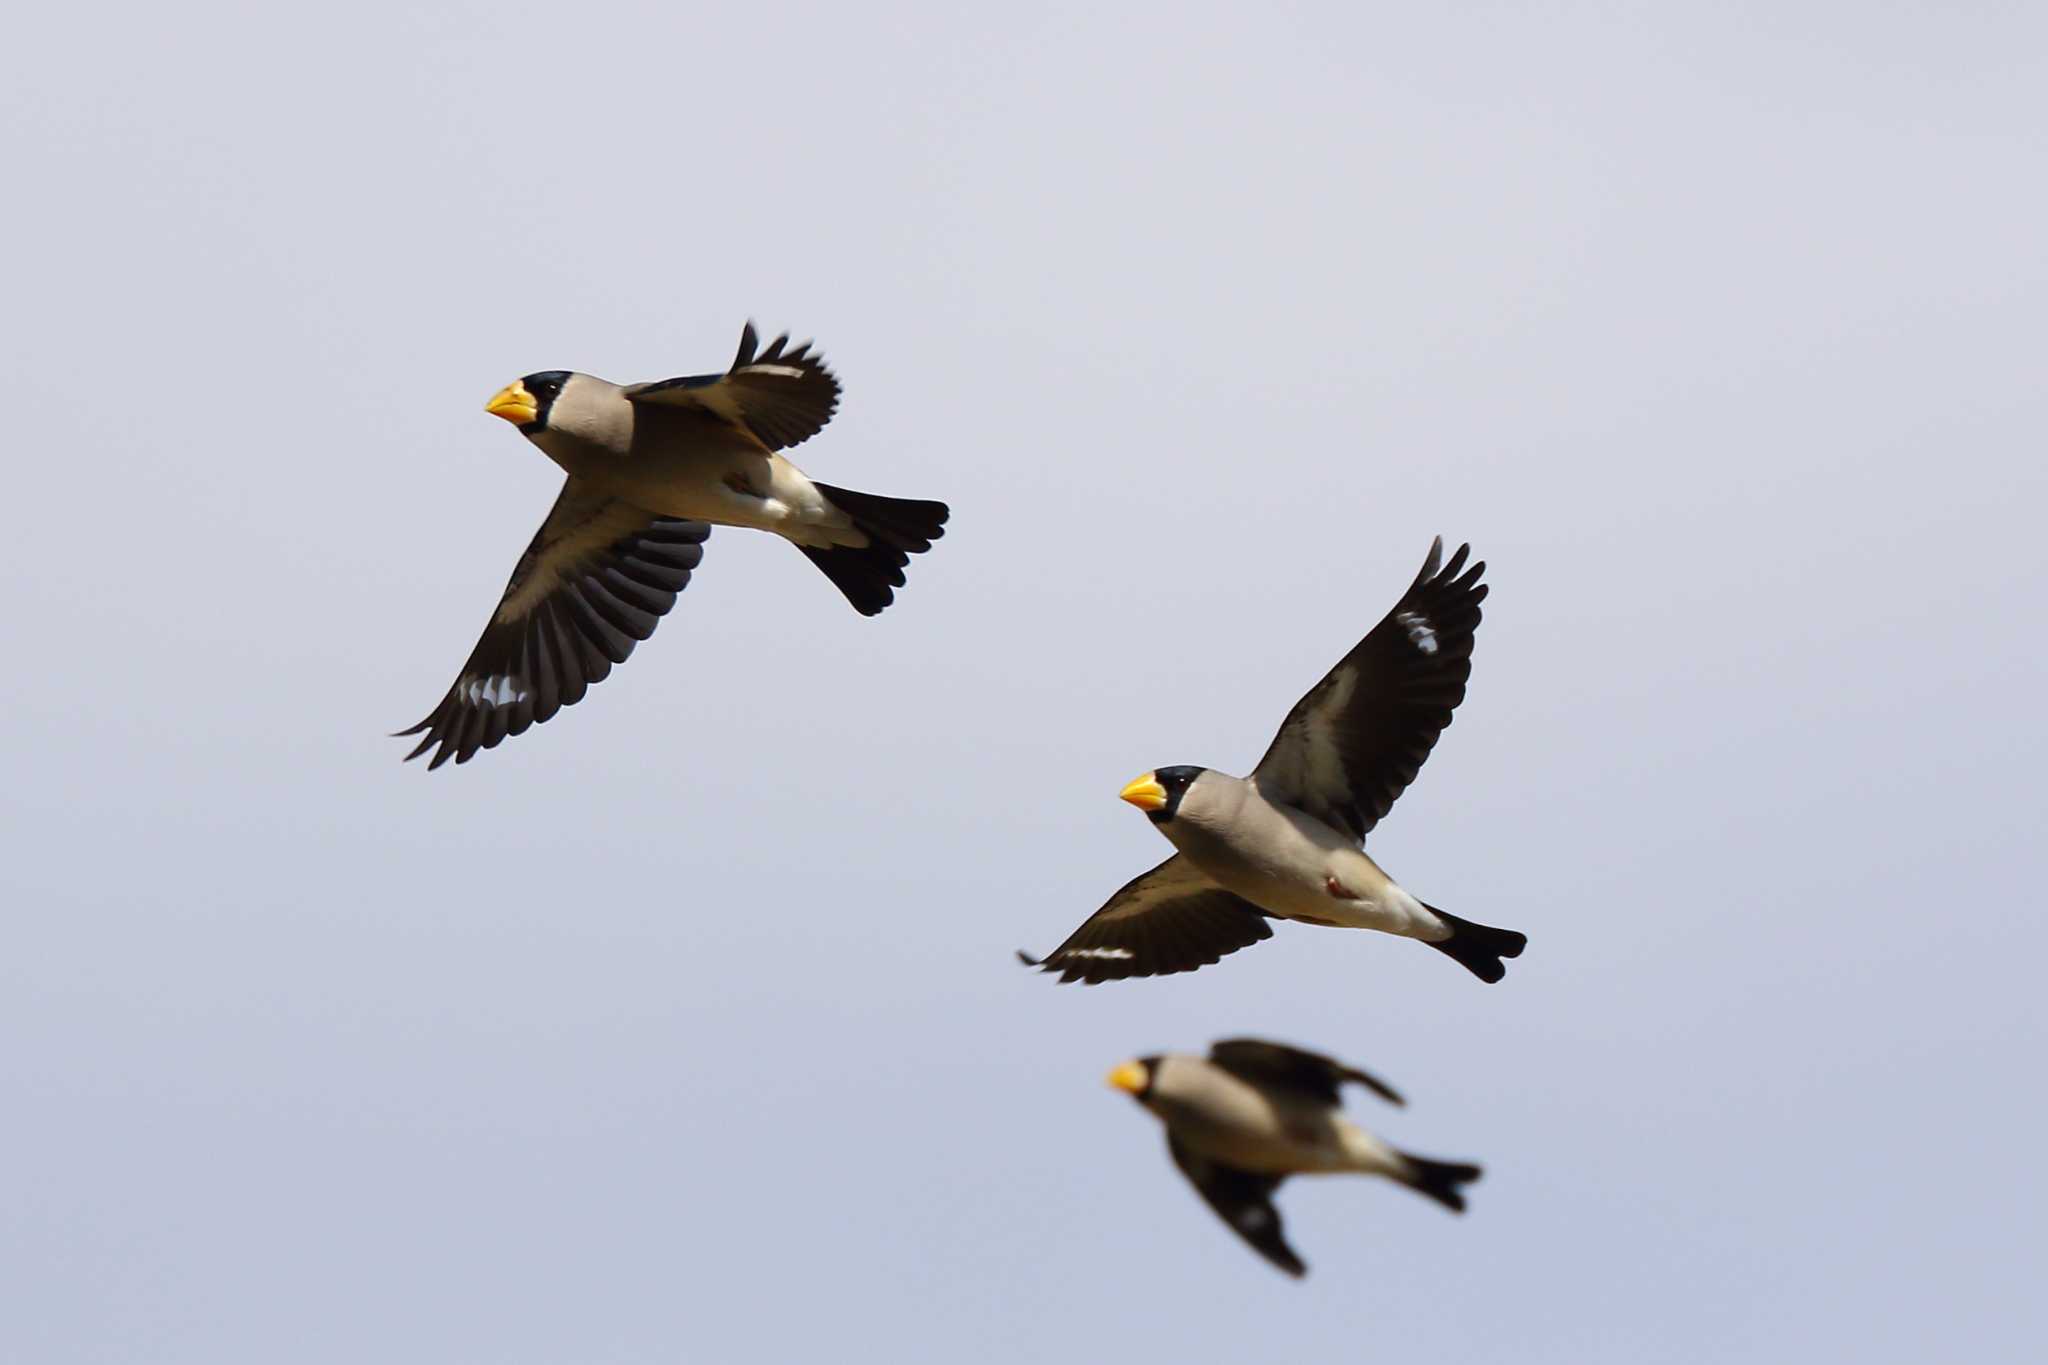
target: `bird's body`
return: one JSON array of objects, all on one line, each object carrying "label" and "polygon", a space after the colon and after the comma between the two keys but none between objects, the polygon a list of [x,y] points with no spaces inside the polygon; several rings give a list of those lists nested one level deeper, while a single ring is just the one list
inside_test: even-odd
[{"label": "bird's body", "polygon": [[489,625],[438,708],[406,734],[426,733],[408,758],[435,749],[429,767],[466,760],[573,704],[651,635],[699,565],[712,524],[767,531],[793,542],[864,616],[877,614],[892,602],[909,555],[929,550],[950,515],[945,503],[864,494],[815,482],[780,452],[817,434],[835,412],[840,385],[807,344],[789,349],[786,335],[760,352],[750,323],[729,371],[627,386],[573,371],[538,371],[502,388],[485,409],[511,422],[568,475],[554,508],[518,563]]},{"label": "bird's body", "polygon": [[1359,1083],[1397,1106],[1402,1098],[1377,1078],[1323,1055],[1277,1043],[1241,1038],[1214,1043],[1206,1057],[1169,1053],[1134,1059],[1113,1069],[1108,1079],[1163,1122],[1172,1159],[1212,1209],[1255,1250],[1288,1273],[1301,1276],[1307,1268],[1285,1240],[1281,1218],[1271,1199],[1281,1183],[1295,1175],[1363,1174],[1393,1179],[1457,1213],[1465,1209],[1462,1187],[1481,1176],[1477,1165],[1436,1160],[1397,1150],[1341,1113],[1341,1085]]},{"label": "bird's body", "polygon": [[1160,1057],[1148,1103],[1186,1148],[1214,1162],[1266,1175],[1353,1173],[1391,1175],[1404,1169],[1398,1153],[1337,1110],[1310,1097],[1291,1092],[1264,1089],[1204,1059],[1188,1055],[1170,1054]]},{"label": "bird's body", "polygon": [[1451,932],[1438,916],[1394,882],[1349,835],[1298,809],[1267,799],[1255,782],[1204,768],[1190,785],[1172,820],[1159,823],[1159,831],[1211,881],[1275,916],[1317,925],[1371,929],[1426,941],[1447,939]]},{"label": "bird's body", "polygon": [[1367,836],[1415,776],[1464,694],[1484,586],[1482,563],[1466,568],[1467,546],[1443,563],[1439,539],[1412,585],[1383,620],[1292,708],[1265,754],[1247,778],[1186,764],[1158,768],[1127,784],[1122,793],[1176,849],[1175,856],[1125,885],[1051,954],[1025,963],[1089,983],[1194,970],[1271,935],[1267,919],[1375,930],[1428,943],[1488,982],[1498,981],[1527,942],[1522,934],[1462,920],[1416,898],[1391,879],[1362,847]]},{"label": "bird's body", "polygon": [[625,387],[590,375],[571,375],[552,406],[548,427],[530,434],[531,441],[570,476],[592,488],[663,517],[768,531],[804,547],[866,547],[869,537],[793,463],[766,446],[748,430],[702,408],[633,403]]}]

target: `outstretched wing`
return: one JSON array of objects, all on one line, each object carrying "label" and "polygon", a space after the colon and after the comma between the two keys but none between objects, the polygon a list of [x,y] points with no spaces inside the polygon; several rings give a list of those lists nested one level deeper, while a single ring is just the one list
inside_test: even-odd
[{"label": "outstretched wing", "polygon": [[744,328],[736,358],[728,373],[680,377],[629,386],[623,392],[631,402],[700,408],[745,427],[772,451],[799,445],[822,429],[834,414],[841,386],[820,358],[812,354],[810,341],[788,350],[788,333],[779,337],[763,352],[756,356],[757,334],[751,321]]},{"label": "outstretched wing", "polygon": [[1041,960],[1019,953],[1025,964],[1061,974],[1062,983],[1079,980],[1089,983],[1191,971],[1272,935],[1264,914],[1250,903],[1216,885],[1178,853],[1121,888],[1054,951]]},{"label": "outstretched wing", "polygon": [[1209,1060],[1215,1065],[1261,1088],[1293,1091],[1334,1107],[1340,1103],[1340,1085],[1347,1081],[1361,1084],[1397,1107],[1405,1103],[1401,1096],[1382,1080],[1321,1054],[1268,1041],[1244,1038],[1218,1041],[1209,1050]]},{"label": "outstretched wing", "polygon": [[443,701],[427,718],[401,735],[425,734],[407,760],[434,749],[430,770],[453,758],[458,764],[574,704],[655,629],[690,579],[710,528],[702,522],[662,518],[593,490],[571,477],[514,570],[495,613]]},{"label": "outstretched wing", "polygon": [[1264,1175],[1220,1164],[1187,1149],[1169,1130],[1168,1143],[1173,1160],[1209,1206],[1245,1241],[1281,1270],[1297,1277],[1306,1274],[1306,1266],[1285,1240],[1281,1217],[1271,1198],[1286,1176]]},{"label": "outstretched wing", "polygon": [[1486,585],[1480,583],[1484,562],[1465,568],[1470,546],[1462,546],[1440,570],[1442,539],[1438,537],[1418,577],[1388,615],[1294,706],[1253,774],[1262,794],[1275,801],[1296,807],[1363,840],[1412,781],[1464,695]]}]

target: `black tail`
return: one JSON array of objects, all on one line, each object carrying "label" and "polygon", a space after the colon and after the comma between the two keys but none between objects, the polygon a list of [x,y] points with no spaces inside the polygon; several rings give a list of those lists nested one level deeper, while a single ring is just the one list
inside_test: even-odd
[{"label": "black tail", "polygon": [[1521,933],[1466,921],[1432,906],[1425,906],[1453,930],[1450,938],[1428,944],[1464,966],[1476,976],[1489,983],[1499,982],[1504,976],[1506,969],[1501,959],[1518,957],[1526,947],[1527,937]]},{"label": "black tail", "polygon": [[925,552],[942,534],[950,509],[942,502],[893,498],[850,491],[819,483],[816,488],[850,517],[871,542],[865,547],[818,548],[799,546],[803,553],[824,572],[862,615],[876,615],[893,601],[893,589],[904,584],[903,568],[910,554]]},{"label": "black tail", "polygon": [[1444,1162],[1402,1153],[1408,1169],[1402,1181],[1411,1188],[1455,1212],[1463,1212],[1466,1206],[1462,1186],[1478,1180],[1482,1173],[1481,1168],[1475,1164]]}]

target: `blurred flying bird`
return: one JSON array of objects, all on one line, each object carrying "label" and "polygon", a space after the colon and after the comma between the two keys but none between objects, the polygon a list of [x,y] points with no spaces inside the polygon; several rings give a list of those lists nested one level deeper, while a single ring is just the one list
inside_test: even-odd
[{"label": "blurred flying bird", "polygon": [[1271,1263],[1297,1277],[1307,1268],[1284,1238],[1281,1218],[1271,1199],[1275,1191],[1291,1175],[1351,1173],[1384,1175],[1459,1213],[1465,1209],[1463,1186],[1480,1178],[1479,1166],[1433,1160],[1398,1151],[1339,1113],[1341,1084],[1359,1083],[1396,1106],[1404,1101],[1376,1078],[1320,1054],[1258,1039],[1231,1039],[1213,1044],[1206,1059],[1184,1054],[1151,1055],[1122,1063],[1107,1078],[1163,1121],[1172,1160],[1221,1219]]}]

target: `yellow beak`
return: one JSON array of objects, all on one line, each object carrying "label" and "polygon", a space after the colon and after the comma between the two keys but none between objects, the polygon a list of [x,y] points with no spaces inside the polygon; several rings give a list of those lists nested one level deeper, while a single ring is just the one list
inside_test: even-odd
[{"label": "yellow beak", "polygon": [[538,416],[538,405],[521,381],[515,381],[497,392],[486,405],[485,410],[514,424],[523,426],[536,420]]},{"label": "yellow beak", "polygon": [[1167,803],[1167,792],[1151,771],[1126,784],[1119,794],[1120,799],[1144,811],[1151,812],[1163,809]]},{"label": "yellow beak", "polygon": [[1148,1086],[1146,1067],[1134,1060],[1122,1063],[1108,1074],[1107,1081],[1110,1086],[1134,1095],[1142,1094]]}]

